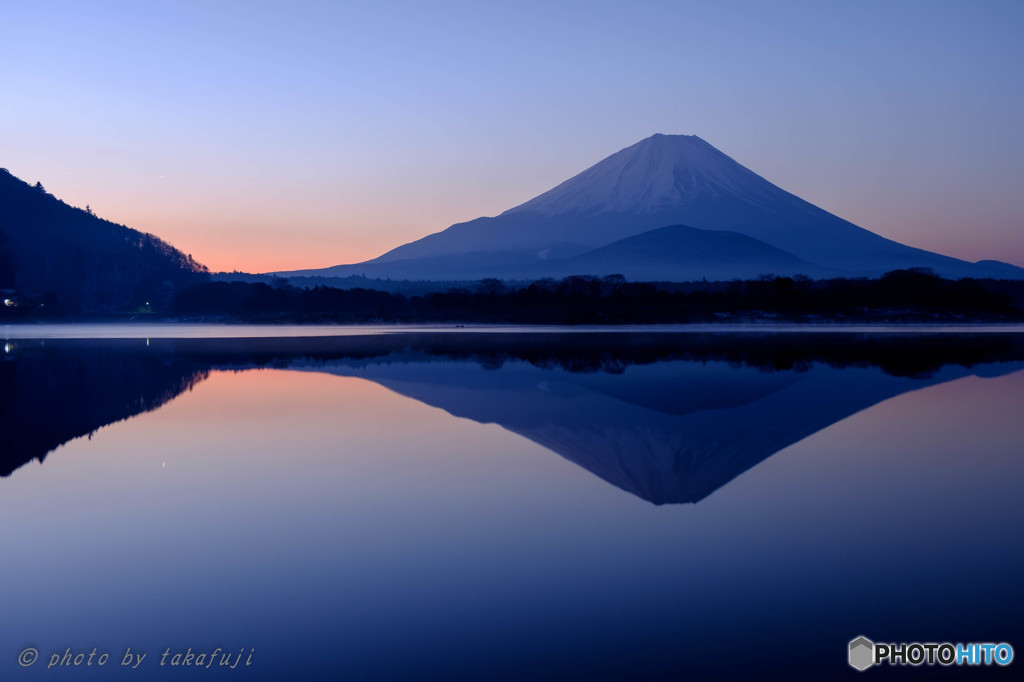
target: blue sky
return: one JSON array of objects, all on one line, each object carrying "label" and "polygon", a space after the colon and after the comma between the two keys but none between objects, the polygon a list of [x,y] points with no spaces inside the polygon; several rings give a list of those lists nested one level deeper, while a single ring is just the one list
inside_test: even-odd
[{"label": "blue sky", "polygon": [[883,236],[967,259],[998,258],[1024,265],[1024,78],[1024,3],[1016,2],[348,2],[4,2],[0,36],[7,62],[0,84],[0,166],[104,217],[160,235],[216,269],[267,270],[322,266],[362,260],[458,221],[498,213],[539,193],[614,152],[656,132],[696,134],[781,187]]}]

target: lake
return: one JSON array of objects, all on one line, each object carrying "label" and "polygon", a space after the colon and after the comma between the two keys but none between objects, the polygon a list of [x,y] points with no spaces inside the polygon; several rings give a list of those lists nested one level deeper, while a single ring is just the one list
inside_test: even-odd
[{"label": "lake", "polygon": [[1024,547],[1024,333],[1008,328],[874,329],[497,329],[98,326],[4,327],[0,360],[0,534],[4,643],[0,679],[482,680],[917,679],[1009,679],[1015,667],[878,667],[860,674],[847,664],[848,642],[862,635],[876,642],[1022,642]]}]

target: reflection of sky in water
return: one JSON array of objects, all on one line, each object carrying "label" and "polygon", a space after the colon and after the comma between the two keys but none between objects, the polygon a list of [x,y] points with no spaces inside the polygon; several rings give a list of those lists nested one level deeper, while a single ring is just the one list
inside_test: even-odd
[{"label": "reflection of sky in water", "polygon": [[[1024,373],[984,379],[973,376],[894,397],[834,425],[765,460],[696,505],[653,506],[499,426],[460,419],[365,380],[302,371],[219,372],[159,410],[101,429],[0,481],[6,644],[3,678],[36,679],[50,650],[107,648],[117,660],[128,645],[157,655],[165,647],[256,648],[254,672],[273,678],[319,674],[328,679],[642,679],[657,672],[672,676],[712,669],[710,658],[728,651],[727,637],[750,643],[780,637],[807,637],[812,663],[842,674],[846,641],[861,633],[877,640],[1004,641],[1020,634],[1024,465],[1019,410]],[[740,655],[761,667],[778,663],[782,654],[761,646]],[[45,659],[29,670],[14,668],[18,651],[35,644]],[[95,680],[118,674],[109,664]]]}]

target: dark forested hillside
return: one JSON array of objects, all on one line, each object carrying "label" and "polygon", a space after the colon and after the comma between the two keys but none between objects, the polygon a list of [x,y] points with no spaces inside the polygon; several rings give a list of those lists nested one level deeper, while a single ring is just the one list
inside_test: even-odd
[{"label": "dark forested hillside", "polygon": [[129,310],[143,306],[158,309],[168,304],[179,290],[208,279],[206,268],[159,238],[97,217],[90,212],[70,206],[47,193],[40,183],[32,186],[11,175],[6,169],[0,169],[0,289],[13,290],[19,300],[55,307],[69,313],[102,313]]}]

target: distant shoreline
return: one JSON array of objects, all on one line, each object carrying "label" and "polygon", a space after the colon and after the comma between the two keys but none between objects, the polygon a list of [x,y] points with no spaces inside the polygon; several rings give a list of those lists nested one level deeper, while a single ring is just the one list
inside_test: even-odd
[{"label": "distant shoreline", "polygon": [[877,279],[848,279],[812,280],[808,278],[770,276],[727,282],[631,282],[620,276],[571,276],[561,280],[543,279],[516,288],[498,279],[484,279],[474,286],[412,294],[361,288],[299,287],[284,283],[206,281],[126,309],[77,309],[13,295],[0,310],[0,325],[22,321],[66,323],[97,322],[171,322],[197,324],[354,325],[419,325],[455,327],[469,325],[559,326],[666,325],[696,324],[753,326],[786,325],[933,325],[1024,324],[1024,281],[945,279],[926,269],[895,270]]},{"label": "distant shoreline", "polygon": [[770,323],[755,324],[711,323],[632,325],[516,325],[356,324],[350,325],[310,324],[201,323],[177,321],[146,321],[26,322],[0,325],[0,340],[54,339],[255,338],[311,337],[462,333],[469,334],[752,334],[888,334],[896,335],[973,334],[1024,334],[1024,323],[965,323],[959,324],[937,323],[877,323],[814,324]]}]

